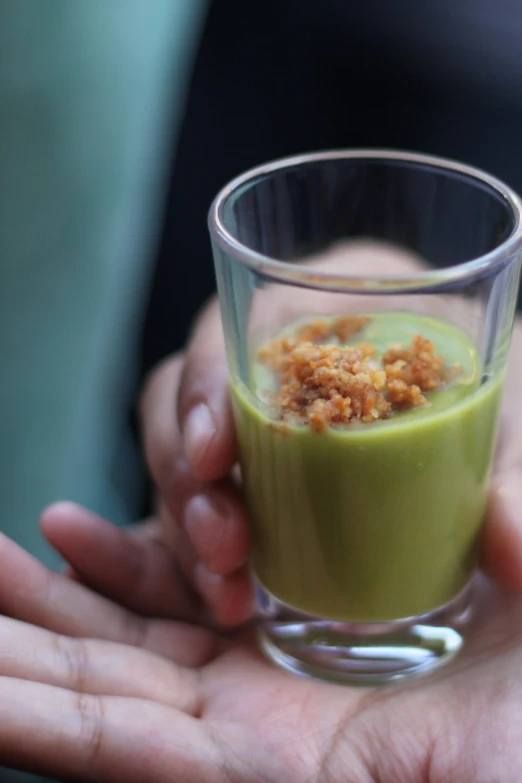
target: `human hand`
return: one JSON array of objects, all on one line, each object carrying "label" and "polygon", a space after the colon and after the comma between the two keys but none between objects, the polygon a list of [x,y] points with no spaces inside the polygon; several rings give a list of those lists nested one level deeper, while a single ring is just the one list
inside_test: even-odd
[{"label": "human hand", "polygon": [[[49,508],[42,517],[42,531],[73,569],[69,572],[95,589],[112,590],[111,595],[117,601],[126,600],[130,586],[118,583],[118,569],[113,573],[105,567],[106,559],[120,547],[132,559],[132,540],[136,537],[147,541],[150,562],[163,561],[162,544],[170,550],[176,585],[176,617],[214,622],[222,626],[235,627],[251,618],[253,609],[252,590],[246,567],[250,546],[248,522],[233,471],[237,456],[228,389],[228,374],[218,302],[214,298],[197,319],[186,353],[169,358],[153,372],[146,385],[141,400],[141,415],[144,451],[149,472],[157,491],[157,524],[135,528],[131,537],[119,535],[112,527],[77,507],[60,505]],[[407,274],[418,270],[418,262],[403,252],[376,245],[353,243],[352,249],[340,248],[324,260],[331,272],[346,265],[346,252],[354,253],[358,264],[377,273]],[[293,320],[295,303],[286,293],[267,289],[253,316],[261,323],[268,314],[272,320],[276,312],[282,319]],[[311,297],[310,307],[326,313],[332,305],[332,297],[326,293],[323,298]],[[164,601],[155,611],[165,612]]]},{"label": "human hand", "polygon": [[[161,544],[168,547],[176,569],[176,617],[212,621],[225,626],[236,626],[247,620],[252,614],[252,594],[245,565],[249,552],[249,536],[247,520],[232,470],[237,458],[230,407],[224,346],[218,307],[214,299],[198,319],[186,353],[166,361],[151,377],[141,398],[144,448],[150,472],[157,489],[159,526],[134,531],[134,536],[146,536],[152,561],[162,558]],[[482,566],[507,588],[522,589],[522,530],[518,513],[522,505],[519,472],[522,465],[522,418],[519,414],[518,394],[522,384],[522,322],[516,321],[510,370],[506,385],[498,453],[493,472],[490,508],[483,538]],[[122,601],[129,592],[129,586],[118,584],[118,569],[110,575],[104,564],[112,551],[122,546],[131,558],[130,545],[121,543],[126,537],[81,510],[61,507],[48,509],[43,519],[43,531],[74,569],[77,576],[96,589],[107,590],[112,584],[114,600]],[[355,273],[357,265],[376,274],[411,274],[418,271],[420,262],[404,252],[377,245],[360,243],[336,250],[321,260],[332,271],[345,267],[348,257]],[[265,288],[252,313],[257,322],[273,318],[292,319],[292,308],[302,308],[306,292],[297,301],[283,289]],[[322,313],[339,306],[334,294],[315,295],[305,306]],[[436,301],[443,309],[449,305],[442,299]],[[466,302],[460,302],[460,312],[465,314]],[[162,601],[161,612],[171,616]]]},{"label": "human hand", "polygon": [[[522,781],[522,683],[519,674],[522,651],[522,600],[484,581],[476,595],[477,615],[462,653],[446,667],[428,677],[382,688],[352,688],[305,680],[274,668],[261,657],[249,632],[228,636],[174,621],[144,618],[45,568],[9,540],[0,536],[0,611],[9,617],[0,618],[0,760],[2,764],[68,780],[167,783],[300,783],[305,780],[329,783],[515,783]],[[114,565],[129,585],[138,576],[132,600],[145,609],[154,588],[171,589],[165,581],[154,586],[133,564],[115,554]],[[146,545],[135,541],[143,565],[147,560]]]}]

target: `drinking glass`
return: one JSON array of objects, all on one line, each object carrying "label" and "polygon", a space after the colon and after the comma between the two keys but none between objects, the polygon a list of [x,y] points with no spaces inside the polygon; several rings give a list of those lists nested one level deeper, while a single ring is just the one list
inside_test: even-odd
[{"label": "drinking glass", "polygon": [[[483,523],[504,378],[515,311],[522,254],[521,203],[516,194],[492,176],[459,163],[417,154],[374,150],[351,150],[302,155],[262,165],[241,175],[222,190],[211,207],[209,219],[240,458],[241,479],[253,534],[252,572],[258,601],[260,645],[269,658],[286,669],[313,677],[356,683],[382,683],[431,671],[452,658],[462,646],[472,605],[478,541]],[[444,387],[425,395],[423,405],[370,422],[305,422],[300,411],[285,417],[281,401],[287,383],[265,359],[304,331],[307,323],[328,333],[326,353],[340,346],[333,324],[355,324],[355,338],[380,352],[396,351],[402,373],[401,351],[418,334],[449,369]]]}]

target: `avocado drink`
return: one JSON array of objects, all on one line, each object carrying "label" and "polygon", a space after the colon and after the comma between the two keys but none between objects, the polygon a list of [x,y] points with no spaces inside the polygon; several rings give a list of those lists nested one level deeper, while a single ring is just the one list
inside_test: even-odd
[{"label": "avocado drink", "polygon": [[[357,333],[336,335],[314,341],[314,327],[295,326],[284,332],[293,339],[297,333],[309,354],[304,355],[297,339],[284,371],[292,373],[299,362],[299,389],[293,375],[289,383],[262,357],[265,346],[252,358],[250,391],[239,382],[233,384],[232,393],[245,493],[253,528],[253,567],[260,584],[280,601],[303,613],[344,622],[377,623],[423,615],[450,602],[470,581],[476,562],[477,543],[483,519],[502,388],[502,376],[484,377],[477,349],[465,334],[446,322],[410,313],[388,312],[362,318]],[[362,345],[362,369],[350,379],[349,395],[331,385],[334,372],[345,379],[344,361],[336,347]],[[328,394],[307,407],[311,380],[316,383],[318,375]],[[354,398],[353,384],[372,376],[364,396]],[[401,379],[421,379],[421,391],[414,382],[395,382],[395,368]],[[419,334],[417,354],[400,351],[416,341]],[[282,392],[291,393],[286,409],[279,404]],[[325,363],[327,345],[337,363]],[[426,353],[424,340],[432,343],[433,354]],[[438,373],[428,364],[431,355]]]}]

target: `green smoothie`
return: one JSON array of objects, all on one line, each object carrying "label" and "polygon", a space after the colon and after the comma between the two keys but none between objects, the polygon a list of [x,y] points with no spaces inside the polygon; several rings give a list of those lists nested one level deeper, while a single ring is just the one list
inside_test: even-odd
[{"label": "green smoothie", "polygon": [[394,343],[408,343],[417,333],[432,341],[447,365],[459,364],[459,374],[446,387],[425,394],[429,404],[368,424],[357,422],[341,427],[331,426],[317,433],[308,426],[278,422],[277,412],[261,401],[274,381],[266,367],[252,361],[250,390],[238,382],[233,384],[233,399],[245,492],[253,527],[253,566],[260,583],[280,601],[310,615],[348,622],[381,622],[422,615],[451,601],[469,583],[476,561],[477,541],[483,519],[501,396],[502,377],[482,377],[482,368],[476,348],[464,334],[446,322],[406,313],[393,312],[373,315],[364,330],[351,340],[371,342],[382,353]]}]

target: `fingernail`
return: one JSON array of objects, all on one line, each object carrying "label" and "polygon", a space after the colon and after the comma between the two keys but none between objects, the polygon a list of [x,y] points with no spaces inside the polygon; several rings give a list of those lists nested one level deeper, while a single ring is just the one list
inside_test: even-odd
[{"label": "fingernail", "polygon": [[210,410],[206,404],[200,403],[191,410],[185,422],[183,433],[185,453],[190,466],[197,465],[203,458],[210,441],[217,431]]},{"label": "fingernail", "polygon": [[192,542],[197,548],[206,531],[223,522],[223,515],[214,503],[212,503],[206,495],[196,495],[190,499],[185,508],[185,528],[188,535]]}]

